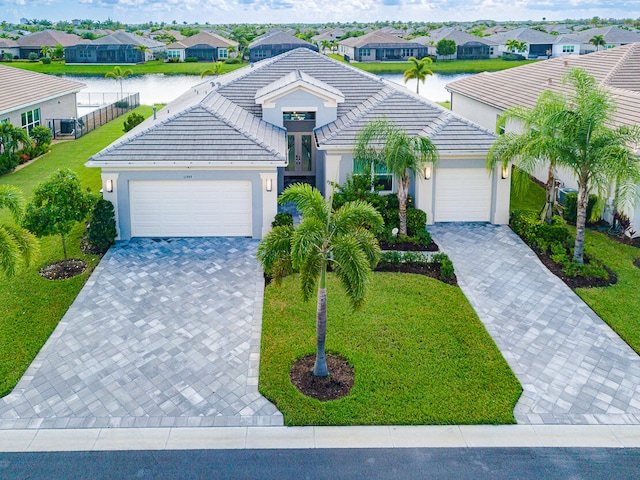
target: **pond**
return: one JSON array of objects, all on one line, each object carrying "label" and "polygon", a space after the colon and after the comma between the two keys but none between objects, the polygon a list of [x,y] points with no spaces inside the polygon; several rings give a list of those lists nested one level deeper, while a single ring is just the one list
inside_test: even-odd
[{"label": "pond", "polygon": [[[140,104],[151,105],[161,103],[168,103],[176,98],[193,86],[203,81],[199,76],[183,75],[148,74],[146,75],[130,77],[123,80],[123,92],[140,92]],[[120,84],[117,80],[96,77],[65,76],[65,78],[81,82],[88,86],[78,94],[78,101],[80,105],[78,114],[81,115],[102,105],[116,101],[120,93]],[[445,84],[468,76],[472,74],[461,74],[445,75],[436,73],[427,77],[425,83],[420,84],[420,95],[430,100],[440,102],[449,100],[450,95],[445,89]],[[404,79],[402,74],[381,74],[380,76],[393,82],[404,85]],[[416,81],[411,79],[406,85],[409,90],[415,91]]]}]

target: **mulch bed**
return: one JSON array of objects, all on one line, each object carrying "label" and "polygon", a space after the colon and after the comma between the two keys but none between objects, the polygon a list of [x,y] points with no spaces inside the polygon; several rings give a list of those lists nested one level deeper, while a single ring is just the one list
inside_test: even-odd
[{"label": "mulch bed", "polygon": [[[569,277],[563,272],[562,267],[553,261],[548,254],[542,254],[534,250],[534,251],[543,264],[554,274],[572,289],[583,288],[605,287],[617,283],[617,275],[612,270],[605,266],[605,268],[609,275],[608,279],[578,277]],[[588,258],[585,257],[585,263],[588,263]]]},{"label": "mulch bed", "polygon": [[439,246],[432,240],[429,244],[425,246],[416,244],[411,242],[403,242],[391,244],[382,241],[378,244],[382,250],[411,251],[427,251],[431,252],[435,251],[439,251]]},{"label": "mulch bed", "polygon": [[290,372],[290,379],[294,386],[304,395],[323,401],[335,400],[349,395],[355,379],[355,373],[354,368],[347,361],[344,357],[336,354],[327,354],[327,364],[329,372],[329,376],[324,378],[313,376],[313,369],[316,356],[313,354],[298,359],[293,365]]},{"label": "mulch bed", "polygon": [[375,269],[376,272],[393,272],[410,273],[428,276],[436,279],[448,284],[458,286],[456,275],[450,278],[445,278],[441,275],[440,264],[437,263],[425,265],[417,264],[403,264],[398,265],[388,264],[382,265],[378,265]]},{"label": "mulch bed", "polygon": [[78,259],[68,259],[51,264],[44,267],[39,270],[39,274],[44,278],[51,280],[59,280],[71,278],[80,274],[86,270],[87,266],[86,262]]}]

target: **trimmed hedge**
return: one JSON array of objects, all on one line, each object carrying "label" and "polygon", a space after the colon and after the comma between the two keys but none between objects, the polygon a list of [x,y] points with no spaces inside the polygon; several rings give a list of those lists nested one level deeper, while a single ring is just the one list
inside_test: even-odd
[{"label": "trimmed hedge", "polygon": [[[565,197],[565,206],[564,217],[566,221],[570,224],[575,225],[577,220],[577,204],[578,196],[577,192],[568,192]],[[591,223],[591,216],[595,205],[597,201],[597,196],[592,194],[589,197],[587,205],[586,214],[587,223]]]}]

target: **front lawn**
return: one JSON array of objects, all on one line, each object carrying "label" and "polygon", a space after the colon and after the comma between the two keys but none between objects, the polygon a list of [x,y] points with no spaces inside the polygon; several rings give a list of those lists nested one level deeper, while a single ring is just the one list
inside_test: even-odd
[{"label": "front lawn", "polygon": [[[0,275],[0,396],[8,395],[78,294],[99,259],[95,256],[82,254],[79,247],[80,239],[84,234],[84,225],[78,223],[67,239],[70,258],[80,258],[89,264],[88,272],[71,279],[53,281],[44,279],[37,273],[41,267],[63,258],[60,237],[46,237],[40,240],[41,254],[35,265],[10,280]],[[126,114],[79,139],[53,145],[50,153],[18,171],[0,178],[0,184],[10,184],[19,187],[27,198],[31,195],[33,188],[57,169],[67,167],[77,172],[84,186],[96,193],[100,188],[100,169],[89,169],[83,166],[88,158],[123,134],[122,129]],[[135,111],[147,117],[152,113],[151,107],[139,107]],[[4,208],[0,213],[0,221],[6,222],[10,217]]]},{"label": "front lawn", "polygon": [[451,424],[488,424],[515,423],[513,409],[521,393],[520,385],[460,289],[420,275],[389,273],[376,273],[363,310],[353,313],[337,279],[328,274],[328,320],[327,351],[342,354],[355,369],[355,382],[349,396],[326,403],[301,395],[289,379],[289,371],[296,359],[315,352],[315,301],[302,302],[298,276],[284,278],[282,287],[269,285],[265,292],[260,370],[260,391],[282,411],[287,425]]},{"label": "front lawn", "polygon": [[[607,234],[587,229],[585,236],[585,248],[593,258],[600,261],[615,272],[618,280],[615,285],[599,288],[577,288],[576,292],[606,323],[640,355],[640,288],[640,269],[633,265],[633,260],[640,257],[640,249],[632,246],[624,245],[611,238]],[[512,189],[511,210],[529,210],[540,211],[545,201],[544,189],[531,181],[530,187],[520,196],[515,195]],[[575,227],[570,227],[571,234],[575,236]]]}]

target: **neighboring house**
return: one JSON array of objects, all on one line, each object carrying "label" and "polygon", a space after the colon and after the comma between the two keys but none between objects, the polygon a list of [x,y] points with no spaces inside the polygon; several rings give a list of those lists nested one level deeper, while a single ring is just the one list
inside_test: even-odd
[{"label": "neighboring house", "polygon": [[317,46],[288,33],[278,30],[274,30],[266,34],[256,38],[253,42],[249,44],[249,61],[254,62],[273,57],[297,48],[306,48],[318,52]]},{"label": "neighboring house", "polygon": [[528,28],[520,28],[482,38],[498,45],[498,50],[501,54],[508,51],[506,44],[508,40],[516,40],[520,42],[525,42],[527,47],[524,52],[515,52],[521,54],[528,58],[547,58],[551,56],[553,52],[553,45],[557,38],[556,36]]},{"label": "neighboring house", "polygon": [[59,44],[66,48],[72,46],[76,45],[84,41],[80,36],[55,30],[45,30],[20,37],[17,41],[20,53],[19,52],[20,59],[29,59],[29,54],[36,53],[40,58],[41,54],[41,49],[44,45],[53,49]]},{"label": "neighboring house", "polygon": [[15,40],[6,38],[0,38],[0,58],[5,58],[3,57],[8,56],[12,59],[19,58],[20,52],[19,45]]},{"label": "neighboring house", "polygon": [[[420,173],[412,183],[411,192],[415,205],[427,213],[428,223],[452,221],[508,222],[509,181],[485,169],[485,156],[495,138],[493,134],[396,84],[305,48],[301,48],[229,73],[195,87],[115,142],[89,159],[87,167],[101,167],[104,197],[114,203],[120,240],[135,237],[210,236],[250,236],[259,239],[268,232],[277,209],[277,197],[288,184],[305,182],[315,186],[325,195],[331,194],[331,181],[344,183],[348,175],[359,171],[353,156],[356,135],[368,121],[386,118],[405,128],[410,135],[424,135],[434,142],[440,153],[440,162]],[[379,169],[375,176],[388,193],[396,191],[395,178]]]},{"label": "neighboring house", "polygon": [[408,41],[378,30],[359,37],[352,37],[341,40],[338,44],[338,53],[353,61],[363,62],[384,61],[406,61],[408,58],[413,57],[420,59],[428,55],[428,51],[427,47],[414,41]]},{"label": "neighboring house", "polygon": [[[499,72],[483,73],[449,83],[446,87],[451,94],[451,107],[453,112],[463,116],[491,131],[495,131],[498,116],[507,109],[514,106],[533,107],[541,93],[548,89],[557,92],[568,92],[562,82],[563,78],[570,68],[583,68],[593,75],[600,84],[609,88],[618,106],[618,110],[612,122],[613,126],[626,125],[640,125],[640,42],[612,49],[581,56],[576,55],[534,63]],[[577,184],[571,173],[560,171],[560,178],[568,188],[577,188]],[[640,204],[633,212],[629,212],[636,230],[640,232]],[[546,182],[546,170],[542,169],[535,175],[541,180]],[[507,130],[518,130],[519,125],[508,126]]]},{"label": "neighboring house", "polygon": [[449,56],[442,56],[437,54],[437,44],[442,40],[452,40],[455,42],[457,51],[454,58],[460,60],[483,59],[493,58],[499,56],[497,45],[482,37],[475,36],[451,27],[443,27],[430,32],[428,36],[414,38],[413,41],[421,44],[427,46],[429,55],[434,56],[438,59],[449,59]]},{"label": "neighboring house", "polygon": [[184,38],[183,40],[171,44],[167,46],[167,58],[177,58],[183,61],[187,58],[196,58],[200,61],[205,61],[210,62],[219,60],[223,61],[230,57],[229,47],[233,47],[237,53],[238,43],[232,40],[227,39],[219,35],[207,32],[202,32],[193,36]]},{"label": "neighboring house", "polygon": [[[162,41],[162,37],[169,37],[167,36],[173,37],[176,41],[180,41],[187,37],[181,34],[178,30],[171,30],[161,29],[149,33],[147,36],[153,40]],[[160,37],[160,39],[157,38]]]},{"label": "neighboring house", "polygon": [[493,26],[495,27],[491,27],[484,30],[483,33],[485,36],[489,36],[507,32],[510,30],[508,28],[501,26]]},{"label": "neighboring house", "polygon": [[50,126],[50,121],[54,119],[71,119],[77,117],[76,98],[76,93],[86,86],[81,83],[68,80],[58,77],[7,66],[0,65],[0,118],[0,122],[9,122],[15,126],[24,128],[29,131],[36,126]]},{"label": "neighboring house", "polygon": [[311,38],[314,42],[319,43],[325,40],[331,41],[338,40],[343,37],[345,33],[342,29],[336,28],[337,29],[332,29],[319,34],[312,37]]},{"label": "neighboring house", "polygon": [[636,42],[640,42],[640,33],[634,32],[615,26],[607,26],[609,27],[594,28],[574,33],[561,36],[557,41],[569,42],[577,46],[575,53],[585,54],[592,53],[598,49],[588,41],[596,35],[601,35],[606,43],[601,49],[608,49]]},{"label": "neighboring house", "polygon": [[132,64],[141,63],[153,59],[156,53],[165,49],[165,44],[142,36],[122,31],[118,31],[92,41],[86,40],[74,46],[65,48],[65,60],[67,64],[99,63],[104,64]]}]

